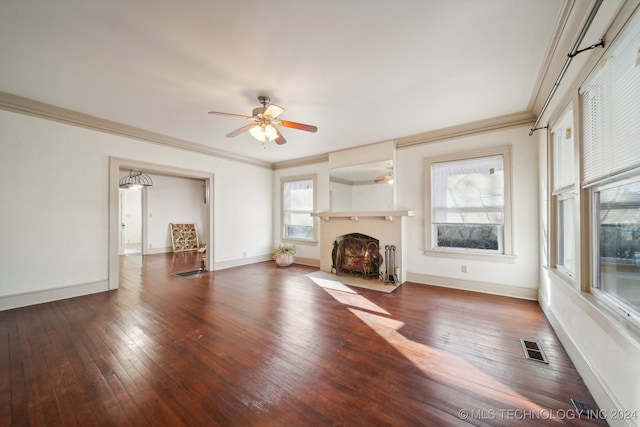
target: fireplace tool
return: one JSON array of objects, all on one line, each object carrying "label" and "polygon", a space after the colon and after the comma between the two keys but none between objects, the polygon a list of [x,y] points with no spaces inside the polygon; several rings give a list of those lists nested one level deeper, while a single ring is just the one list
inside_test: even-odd
[{"label": "fireplace tool", "polygon": [[390,249],[389,245],[385,245],[385,250],[384,265],[385,265],[384,269],[383,280],[384,282],[388,282],[389,261],[389,255]]},{"label": "fireplace tool", "polygon": [[395,245],[385,245],[385,282],[388,283],[399,284],[399,282],[396,265],[395,264],[395,253],[396,249]]},{"label": "fireplace tool", "polygon": [[396,249],[395,245],[391,245],[391,280],[395,285],[399,284],[398,273],[396,265]]}]

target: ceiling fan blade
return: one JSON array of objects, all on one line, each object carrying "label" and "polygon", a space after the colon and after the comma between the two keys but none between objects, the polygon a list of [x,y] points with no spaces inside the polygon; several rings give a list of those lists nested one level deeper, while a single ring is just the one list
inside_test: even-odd
[{"label": "ceiling fan blade", "polygon": [[318,127],[314,126],[300,123],[281,120],[280,121],[279,119],[278,124],[282,125],[282,126],[296,129],[311,132],[316,132]]},{"label": "ceiling fan blade", "polygon": [[287,142],[286,140],[281,133],[275,126],[274,129],[275,129],[277,134],[277,138],[274,139],[275,142],[280,145],[284,144]]},{"label": "ceiling fan blade", "polygon": [[266,109],[263,114],[263,116],[269,117],[270,119],[274,119],[284,111],[284,108],[271,104]]},{"label": "ceiling fan blade", "polygon": [[253,127],[254,125],[255,127],[255,123],[250,123],[226,135],[228,137],[234,137],[242,133],[247,131]]},{"label": "ceiling fan blade", "polygon": [[251,119],[254,117],[249,116],[222,112],[211,111],[207,113],[209,114],[216,115],[221,115],[235,117],[247,119]]}]

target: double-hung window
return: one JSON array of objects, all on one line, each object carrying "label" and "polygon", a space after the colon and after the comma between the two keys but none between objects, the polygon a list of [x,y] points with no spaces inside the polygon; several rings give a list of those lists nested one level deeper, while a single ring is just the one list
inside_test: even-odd
[{"label": "double-hung window", "polygon": [[640,45],[640,14],[636,14],[626,29],[610,48],[607,61],[589,79],[580,91],[582,126],[582,186],[590,196],[591,216],[590,220],[592,285],[595,295],[637,322],[640,318],[640,63],[638,49]]},{"label": "double-hung window", "polygon": [[282,179],[282,238],[287,240],[314,241],[316,238],[314,223],[314,218],[310,215],[315,209],[315,175],[309,176]]},{"label": "double-hung window", "polygon": [[570,276],[575,276],[576,260],[574,205],[575,201],[574,178],[574,150],[573,127],[573,108],[568,108],[552,128],[553,160],[552,195],[555,199],[556,231],[555,237],[556,251],[556,267]]},{"label": "double-hung window", "polygon": [[427,189],[429,193],[427,211],[430,218],[427,234],[427,244],[432,250],[502,254],[511,254],[510,209],[510,147],[506,146],[470,153],[449,155],[437,158],[428,158],[426,162]]}]

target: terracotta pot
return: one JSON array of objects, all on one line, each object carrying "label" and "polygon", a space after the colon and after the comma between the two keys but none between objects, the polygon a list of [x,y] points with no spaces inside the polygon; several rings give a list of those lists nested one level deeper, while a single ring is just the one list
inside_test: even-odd
[{"label": "terracotta pot", "polygon": [[293,262],[295,257],[291,254],[286,252],[282,252],[277,255],[276,254],[275,260],[278,266],[290,266]]}]

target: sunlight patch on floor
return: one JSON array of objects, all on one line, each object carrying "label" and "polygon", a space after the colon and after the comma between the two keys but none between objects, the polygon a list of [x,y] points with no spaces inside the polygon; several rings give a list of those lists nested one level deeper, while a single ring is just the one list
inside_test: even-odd
[{"label": "sunlight patch on floor", "polygon": [[309,276],[311,280],[324,290],[339,302],[345,305],[387,315],[391,315],[387,311],[356,292],[352,289],[337,281],[328,279]]},{"label": "sunlight patch on floor", "polygon": [[387,311],[370,301],[366,298],[362,296],[357,294],[347,293],[341,291],[337,291],[332,289],[324,289],[331,295],[339,302],[345,305],[383,314],[390,315]]},{"label": "sunlight patch on floor", "polygon": [[356,294],[356,292],[339,281],[320,277],[308,276],[315,283],[319,286],[325,289],[331,289],[349,293]]},{"label": "sunlight patch on floor", "polygon": [[[369,326],[379,335],[429,377],[456,386],[475,392],[479,395],[518,409],[537,410],[544,409],[495,379],[461,357],[408,339],[398,331],[404,324],[403,322],[356,309],[348,308],[351,312]],[[440,368],[444,366],[448,367],[445,371]]]},{"label": "sunlight patch on floor", "polygon": [[[468,390],[472,391],[483,397],[514,408],[530,410],[541,410],[545,408],[537,405],[464,359],[460,356],[410,340],[398,331],[404,326],[404,322],[391,318],[389,312],[356,292],[347,286],[336,280],[308,275],[311,280],[341,303],[347,306],[348,310],[371,328],[380,336],[430,378]],[[441,369],[444,365],[448,369]]]}]

